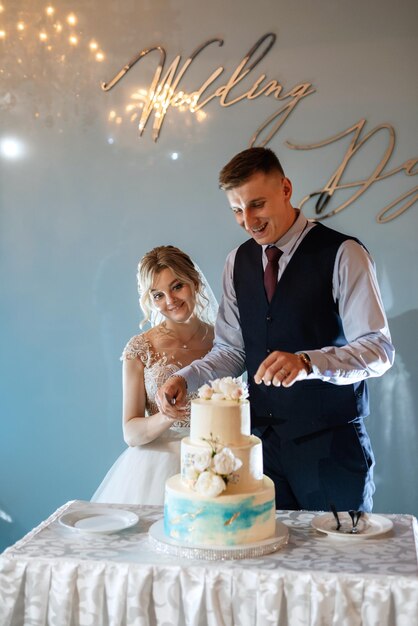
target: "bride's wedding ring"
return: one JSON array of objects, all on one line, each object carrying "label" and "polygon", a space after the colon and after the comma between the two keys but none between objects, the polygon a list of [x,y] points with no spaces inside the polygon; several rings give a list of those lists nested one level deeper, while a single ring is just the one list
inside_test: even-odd
[{"label": "bride's wedding ring", "polygon": [[282,368],[278,371],[284,376],[282,377],[286,377],[288,374],[288,372],[283,368]]}]

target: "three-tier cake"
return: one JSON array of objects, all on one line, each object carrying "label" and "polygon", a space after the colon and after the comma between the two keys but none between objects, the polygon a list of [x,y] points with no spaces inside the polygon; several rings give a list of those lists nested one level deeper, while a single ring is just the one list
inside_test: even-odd
[{"label": "three-tier cake", "polygon": [[199,388],[199,398],[192,401],[190,435],[181,442],[181,473],[170,478],[166,484],[164,514],[164,531],[167,536],[187,545],[220,546],[233,546],[259,542],[275,535],[275,490],[273,481],[263,474],[262,441],[250,433],[250,410],[246,385],[235,379],[225,378]]}]

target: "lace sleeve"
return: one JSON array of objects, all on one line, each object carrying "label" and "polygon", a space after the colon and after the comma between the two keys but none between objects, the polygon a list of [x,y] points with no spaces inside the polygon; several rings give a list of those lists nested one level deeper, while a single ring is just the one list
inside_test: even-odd
[{"label": "lace sleeve", "polygon": [[151,357],[151,346],[148,340],[142,335],[136,335],[130,339],[126,345],[120,358],[121,361],[127,360],[131,360],[139,358],[144,365],[147,366]]}]

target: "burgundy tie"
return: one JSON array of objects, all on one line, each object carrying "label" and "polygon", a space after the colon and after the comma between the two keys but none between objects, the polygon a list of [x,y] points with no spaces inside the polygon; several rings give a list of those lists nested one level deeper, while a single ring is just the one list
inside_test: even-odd
[{"label": "burgundy tie", "polygon": [[282,254],[281,250],[274,246],[271,246],[266,248],[265,252],[268,260],[265,270],[264,275],[264,284],[267,297],[270,303],[272,299],[277,286],[278,268],[278,263],[279,259]]}]

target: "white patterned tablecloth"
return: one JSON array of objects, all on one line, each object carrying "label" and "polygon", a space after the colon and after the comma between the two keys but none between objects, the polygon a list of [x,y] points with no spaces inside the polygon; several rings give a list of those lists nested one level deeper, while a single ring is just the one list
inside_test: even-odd
[{"label": "white patterned tablecloth", "polygon": [[265,626],[274,624],[297,626],[418,626],[418,539],[417,520],[411,515],[388,515],[395,527],[388,534],[362,540],[336,539],[318,532],[311,527],[313,512],[278,512],[277,516],[290,530],[288,545],[277,552],[260,558],[231,561],[192,561],[155,552],[147,541],[149,526],[162,517],[162,507],[117,505],[112,506],[133,511],[139,515],[138,525],[110,535],[82,535],[62,526],[57,520],[63,512],[90,505],[86,502],[74,501],[68,503],[0,556],[0,626],[206,626]]}]

